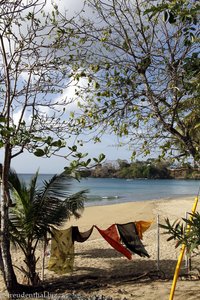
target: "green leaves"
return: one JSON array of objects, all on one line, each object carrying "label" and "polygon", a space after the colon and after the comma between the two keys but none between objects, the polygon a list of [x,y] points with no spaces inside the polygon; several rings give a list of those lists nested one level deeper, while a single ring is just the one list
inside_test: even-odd
[{"label": "green leaves", "polygon": [[6,118],[4,116],[0,116],[0,123],[6,123]]},{"label": "green leaves", "polygon": [[189,46],[198,39],[198,25],[198,15],[200,8],[200,4],[199,6],[198,1],[175,1],[171,0],[173,1],[165,1],[165,3],[159,4],[156,6],[153,5],[149,8],[145,10],[144,15],[148,14],[150,19],[155,16],[157,16],[161,13],[163,14],[163,18],[164,22],[167,22],[172,25],[178,25],[178,23],[182,22],[185,26],[184,30],[183,28],[183,33],[185,37],[184,41],[185,45],[185,46]]},{"label": "green leaves", "polygon": [[100,88],[100,84],[96,81],[94,83],[94,87],[95,89],[99,89]]},{"label": "green leaves", "polygon": [[165,230],[164,234],[172,235],[166,240],[169,241],[173,239],[175,240],[178,239],[182,239],[184,232],[183,224],[182,226],[180,223],[180,221],[174,221],[172,225],[167,217],[165,220],[165,224],[167,225],[161,224],[159,224],[160,227]]},{"label": "green leaves", "polygon": [[43,150],[39,148],[38,147],[34,153],[35,156],[41,157],[45,155],[45,154],[44,150]]},{"label": "green leaves", "polygon": [[71,176],[72,176],[78,180],[80,180],[81,176],[81,171],[87,169],[92,168],[96,165],[98,165],[102,163],[105,158],[105,154],[101,153],[98,158],[93,158],[93,163],[91,158],[84,160],[86,156],[87,158],[88,153],[84,153],[79,152],[75,153],[74,153],[73,157],[77,158],[71,162],[69,166],[64,168],[65,169],[65,173]]},{"label": "green leaves", "polygon": [[[39,137],[33,137],[33,141],[35,138],[36,142],[36,145],[32,148],[36,149],[33,152],[35,156],[39,157],[46,156],[50,156],[52,152],[55,152],[64,147],[65,147],[65,142],[62,140],[61,139],[57,140],[54,141],[52,137],[48,137],[44,139]],[[37,146],[38,144],[42,144],[43,146],[43,148],[38,148]]]},{"label": "green leaves", "polygon": [[165,11],[164,14],[164,21],[166,22],[170,22],[168,23],[172,24],[176,22],[176,18],[174,14],[170,11]]},{"label": "green leaves", "polygon": [[73,147],[68,147],[69,150],[73,152],[76,152],[77,150],[77,146],[75,145],[71,146]]},{"label": "green leaves", "polygon": [[98,158],[98,161],[96,162],[100,163],[105,159],[105,155],[102,153],[101,153]]},{"label": "green leaves", "polygon": [[168,218],[166,219],[165,220],[165,224],[159,224],[159,225],[163,230],[164,228],[164,234],[170,235],[170,237],[166,240],[169,241],[173,239],[177,241],[176,246],[177,247],[182,244],[185,244],[188,252],[192,252],[200,246],[200,215],[197,211],[196,213],[190,214],[188,219],[184,218],[182,218],[182,224],[180,220],[176,221],[171,224],[171,223]]},{"label": "green leaves", "polygon": [[58,139],[60,140],[53,141],[50,146],[52,147],[56,147],[56,148],[60,149],[64,147],[65,147],[66,143],[64,140]]},{"label": "green leaves", "polygon": [[128,51],[129,49],[129,43],[126,41],[124,41],[122,47],[125,51]]}]

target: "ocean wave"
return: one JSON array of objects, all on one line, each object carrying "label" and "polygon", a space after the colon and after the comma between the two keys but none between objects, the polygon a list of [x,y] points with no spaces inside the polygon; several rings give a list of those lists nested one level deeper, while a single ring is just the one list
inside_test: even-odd
[{"label": "ocean wave", "polygon": [[100,198],[105,199],[117,199],[121,197],[119,196],[115,195],[117,196],[103,196]]}]

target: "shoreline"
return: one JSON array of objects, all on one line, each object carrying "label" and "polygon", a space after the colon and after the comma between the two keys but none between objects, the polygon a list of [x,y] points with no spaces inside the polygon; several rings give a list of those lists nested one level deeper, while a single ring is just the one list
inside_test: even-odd
[{"label": "shoreline", "polygon": [[133,221],[137,221],[141,220],[146,221],[154,221],[149,230],[156,226],[156,221],[159,214],[160,221],[164,221],[165,218],[168,218],[173,221],[177,219],[185,217],[186,212],[191,212],[195,197],[187,196],[189,197],[179,197],[177,202],[177,198],[163,198],[159,200],[151,200],[128,202],[112,204],[89,206],[86,205],[80,218],[76,219],[73,217],[63,225],[63,228],[67,228],[71,226],[78,226],[80,231],[88,230],[91,226],[96,225],[102,227],[103,230],[107,228],[114,223],[121,223],[121,224]]},{"label": "shoreline", "polygon": [[[91,297],[95,295],[102,295],[112,297],[113,300],[129,300],[133,299],[152,300],[168,299],[171,287],[172,278],[180,251],[180,247],[175,248],[175,241],[167,242],[168,236],[163,234],[160,229],[160,236],[159,249],[160,255],[159,260],[160,270],[167,276],[166,279],[155,279],[135,280],[139,274],[147,274],[157,270],[157,216],[159,215],[161,224],[167,216],[171,221],[185,217],[185,212],[190,212],[196,197],[183,197],[179,200],[173,198],[167,199],[121,203],[112,205],[96,206],[85,207],[81,218],[77,219],[72,218],[64,224],[61,229],[68,228],[72,226],[78,226],[81,232],[87,231],[91,226],[96,225],[102,229],[106,229],[114,223],[127,223],[141,220],[146,221],[154,221],[149,229],[144,232],[142,242],[151,258],[144,258],[137,255],[133,255],[132,260],[129,260],[110,246],[100,235],[95,228],[88,241],[81,243],[75,242],[75,252],[74,269],[72,273],[68,273],[62,276],[48,270],[48,258],[47,256],[45,262],[44,279],[49,282],[53,282],[51,286],[57,286],[57,282],[61,282],[66,294],[71,293],[75,293]],[[196,300],[196,296],[200,293],[199,285],[196,280],[182,280],[178,279],[175,295],[175,299],[180,300],[184,299],[191,300]],[[13,265],[23,266],[23,257],[19,250],[13,249]],[[37,249],[38,266],[37,271],[41,277],[42,263],[42,251],[43,247],[41,243]],[[6,295],[2,275],[0,277],[0,295]],[[194,269],[198,265],[198,259],[192,256],[192,265]],[[23,282],[23,275],[15,268],[19,281]],[[181,270],[185,272],[185,266],[183,261]],[[58,295],[59,290],[54,290],[52,294]],[[70,290],[69,286],[69,281],[74,282]],[[89,288],[86,287],[90,281]]]},{"label": "shoreline", "polygon": [[[182,200],[190,198],[194,198],[198,196],[196,195],[187,194],[185,195],[180,195],[174,196],[172,195],[168,197],[153,198],[149,199],[139,200],[135,200],[129,201],[131,200],[126,200],[125,198],[121,201],[118,199],[121,199],[121,197],[113,197],[112,199],[102,197],[101,200],[91,200],[91,203],[89,199],[85,201],[85,208],[90,207],[102,206],[117,205],[123,203],[130,203],[149,202],[158,202],[171,201]],[[107,202],[104,201],[108,200],[107,201]],[[117,198],[118,200],[116,200]]]}]

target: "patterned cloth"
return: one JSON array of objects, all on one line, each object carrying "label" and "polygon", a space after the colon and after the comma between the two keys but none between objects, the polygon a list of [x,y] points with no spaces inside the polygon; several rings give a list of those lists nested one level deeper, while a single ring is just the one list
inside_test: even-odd
[{"label": "patterned cloth", "polygon": [[73,271],[74,257],[74,245],[72,239],[72,228],[70,227],[69,229],[63,230],[58,230],[54,229],[53,232],[53,237],[51,243],[51,253],[50,258],[48,264],[48,268],[49,270],[61,275]]}]

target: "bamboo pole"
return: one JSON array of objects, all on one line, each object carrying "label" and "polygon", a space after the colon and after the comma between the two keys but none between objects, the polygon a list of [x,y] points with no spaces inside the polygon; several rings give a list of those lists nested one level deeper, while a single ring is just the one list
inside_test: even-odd
[{"label": "bamboo pole", "polygon": [[[169,299],[169,300],[173,300],[176,286],[177,281],[180,269],[184,254],[186,246],[186,245],[183,244],[181,248],[180,254],[178,259],[174,275],[172,285],[170,294]],[[196,196],[195,201],[192,208],[192,213],[195,213],[198,202],[198,196],[197,198]],[[190,226],[188,226],[188,230],[190,230]],[[192,219],[192,216],[189,218]]]}]

